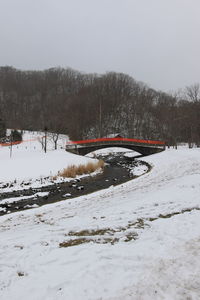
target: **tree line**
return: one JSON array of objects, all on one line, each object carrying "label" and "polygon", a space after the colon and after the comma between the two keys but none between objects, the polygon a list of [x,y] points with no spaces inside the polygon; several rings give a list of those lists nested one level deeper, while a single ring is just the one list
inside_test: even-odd
[{"label": "tree line", "polygon": [[69,68],[53,68],[42,71],[23,71],[10,67],[0,67],[0,138],[6,128],[33,130],[42,130],[46,129],[51,132],[68,134],[71,139],[76,139],[105,137],[112,133],[120,133],[123,137],[164,140],[169,145],[175,146],[181,142],[187,142],[190,147],[194,144],[200,147],[200,85],[196,84],[185,88],[180,92],[172,94],[157,91],[123,73],[109,72],[101,75],[95,74],[85,74]]}]

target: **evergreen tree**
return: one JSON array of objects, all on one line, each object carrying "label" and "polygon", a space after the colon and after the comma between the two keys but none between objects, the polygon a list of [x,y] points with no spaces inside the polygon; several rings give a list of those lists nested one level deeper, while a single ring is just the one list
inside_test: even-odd
[{"label": "evergreen tree", "polygon": [[13,142],[18,141],[22,141],[22,136],[21,132],[20,132],[16,130],[12,130],[11,133],[12,140]]}]

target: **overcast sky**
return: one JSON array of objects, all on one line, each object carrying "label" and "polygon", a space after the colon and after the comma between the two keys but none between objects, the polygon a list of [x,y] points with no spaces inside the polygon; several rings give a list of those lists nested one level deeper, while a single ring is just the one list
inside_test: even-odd
[{"label": "overcast sky", "polygon": [[167,91],[180,88],[200,81],[200,0],[0,0],[0,66],[10,65],[22,69],[44,69],[57,66],[73,68],[85,72],[103,73],[107,71],[113,71],[126,73],[138,80],[144,81],[153,88],[160,89]]}]

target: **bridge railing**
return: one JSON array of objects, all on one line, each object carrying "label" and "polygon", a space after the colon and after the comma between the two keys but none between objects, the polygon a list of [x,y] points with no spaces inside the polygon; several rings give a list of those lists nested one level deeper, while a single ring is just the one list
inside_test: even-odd
[{"label": "bridge railing", "polygon": [[153,147],[160,147],[165,148],[165,142],[161,141],[149,140],[140,139],[120,138],[99,138],[97,139],[92,139],[75,141],[71,141],[66,143],[66,148],[70,149],[75,148],[79,148],[87,146],[88,147],[97,145],[97,144],[101,145],[110,144],[115,145],[113,144],[129,145],[133,145]]}]

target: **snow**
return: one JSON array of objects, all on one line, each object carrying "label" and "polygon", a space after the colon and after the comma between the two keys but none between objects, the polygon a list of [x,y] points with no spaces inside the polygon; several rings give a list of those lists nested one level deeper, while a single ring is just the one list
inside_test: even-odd
[{"label": "snow", "polygon": [[[200,299],[200,180],[200,150],[181,148],[177,150],[169,150],[143,158],[147,162],[152,165],[152,171],[124,184],[117,186],[88,195],[37,208],[0,217],[0,232],[1,236],[0,251],[0,300],[21,300],[25,299],[34,300],[72,299],[81,300],[128,300],[133,299],[140,300],[161,299],[172,300]],[[80,244],[72,245],[73,240]]]},{"label": "snow", "polygon": [[2,204],[10,204],[14,202],[18,202],[22,200],[30,199],[34,200],[38,197],[43,197],[48,196],[49,192],[38,192],[34,194],[29,196],[23,196],[8,198],[5,199],[0,202]]},{"label": "snow", "polygon": [[131,150],[127,148],[117,147],[107,147],[109,148],[105,148],[97,150],[86,155],[89,157],[92,157],[98,155],[107,155],[117,153],[124,153],[124,156],[131,157],[137,156],[141,154],[135,151],[129,151]]},{"label": "snow", "polygon": [[70,197],[71,195],[71,193],[67,193],[62,196],[64,197]]},{"label": "snow", "polygon": [[54,146],[50,138],[48,138],[47,147],[47,153],[44,152],[38,139],[45,134],[43,133],[29,132],[25,132],[23,136],[23,143],[12,147],[12,154],[10,158],[10,147],[0,147],[0,183],[14,182],[15,186],[17,182],[28,181],[32,180],[41,179],[41,183],[43,182],[42,178],[50,176],[50,177],[54,176],[58,174],[58,172],[71,165],[85,164],[92,159],[85,157],[76,155],[68,152],[64,149],[65,144],[68,139],[66,136],[61,135],[58,144],[59,149],[55,151],[53,148]]},{"label": "snow", "polygon": [[22,196],[9,198],[2,200],[1,199],[1,204],[10,204],[14,202],[16,202],[27,199],[31,199],[35,197],[35,195],[30,195],[32,196]]},{"label": "snow", "polygon": [[145,165],[139,165],[135,167],[130,171],[130,175],[131,174],[134,176],[140,176],[144,174],[148,171],[148,167]]}]

